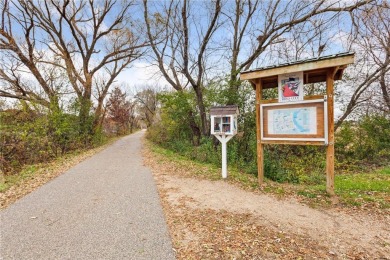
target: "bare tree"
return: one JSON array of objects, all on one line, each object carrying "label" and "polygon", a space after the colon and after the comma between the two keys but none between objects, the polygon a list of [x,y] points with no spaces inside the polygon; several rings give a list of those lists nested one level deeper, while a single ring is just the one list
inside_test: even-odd
[{"label": "bare tree", "polygon": [[[191,86],[195,93],[197,106],[201,120],[200,129],[196,126],[195,119],[191,120],[191,128],[194,134],[200,137],[200,132],[204,135],[208,135],[209,131],[204,103],[203,90],[205,86],[207,65],[206,60],[209,53],[208,47],[215,32],[219,26],[218,19],[221,13],[221,0],[213,1],[212,6],[210,7],[208,16],[201,22],[195,18],[195,9],[191,9],[188,0],[180,2],[172,0],[163,8],[163,12],[155,12],[153,18],[150,17],[147,0],[144,0],[144,17],[149,39],[154,55],[154,59],[164,77],[175,90],[179,91],[183,91],[187,85]],[[194,118],[193,111],[189,111],[189,117]],[[190,32],[197,33],[196,39]]]},{"label": "bare tree", "polygon": [[343,113],[337,121],[335,125],[336,130],[354,111],[360,108],[366,111],[371,109],[389,114],[390,109],[389,86],[390,78],[389,74],[390,68],[390,6],[388,1],[384,1],[367,6],[352,15],[353,25],[353,31],[350,35],[349,45],[350,49],[356,51],[357,59],[356,63],[349,71],[346,79],[344,82],[348,87],[341,97],[341,101],[345,104]]},{"label": "bare tree", "polygon": [[[341,39],[346,43],[343,50],[355,51],[357,59],[355,64],[346,71],[345,80],[336,84],[338,95],[337,100],[344,104],[343,114],[336,123],[336,130],[347,117],[360,108],[366,115],[371,110],[381,111],[388,113],[389,109],[387,101],[389,93],[389,31],[389,6],[388,1],[370,1],[366,4],[356,3],[356,7],[348,6],[333,8],[321,7],[316,14],[303,21],[297,21],[291,20],[291,26],[272,42],[268,44],[257,60],[274,63],[281,62],[287,62],[309,57],[316,57],[331,49],[331,47],[339,44],[334,42],[332,35],[347,35],[349,40]],[[237,1],[233,12],[224,12],[230,22],[233,38],[231,46],[232,69],[230,76],[230,86],[235,94],[240,82],[235,80],[234,72],[240,64],[235,56],[241,41],[247,40],[244,35],[240,38],[236,32],[242,32],[252,24],[250,19],[256,16],[256,8],[264,9],[263,4],[256,1],[241,2]],[[323,91],[318,84],[305,87],[308,93],[314,94]],[[347,15],[341,16],[342,11],[348,11]],[[344,30],[353,27],[352,33]],[[298,10],[292,5],[290,10]],[[238,67],[238,71],[246,68]],[[257,29],[252,29],[247,32],[252,32]],[[352,20],[348,19],[348,12]],[[346,22],[352,26],[345,26]],[[232,13],[236,16],[227,16]],[[236,14],[239,9],[240,16]],[[237,30],[238,26],[242,29]]]},{"label": "bare tree", "polygon": [[[229,84],[232,92],[236,92],[240,84],[238,77],[239,73],[243,70],[248,70],[259,58],[264,53],[273,45],[283,42],[283,36],[289,33],[295,27],[302,24],[310,23],[318,16],[322,14],[329,14],[329,19],[333,19],[331,14],[337,14],[341,12],[352,12],[356,9],[366,4],[371,1],[357,1],[351,4],[343,4],[338,2],[322,0],[310,1],[264,1],[252,0],[242,1],[236,0],[234,7],[223,13],[230,25],[229,27],[231,32],[228,40],[230,52],[229,56],[231,61],[230,78]],[[312,24],[313,28],[318,25]]]},{"label": "bare tree", "polygon": [[[263,54],[261,59],[270,62],[268,63],[275,64],[289,62],[293,62],[299,60],[316,57],[329,54],[334,54],[336,49],[342,49],[342,47],[333,36],[339,33],[338,27],[340,23],[340,15],[336,13],[330,16],[323,14],[316,15],[315,17],[310,18],[307,22],[298,24],[293,27],[281,37],[278,43],[270,45],[267,50]],[[324,95],[326,92],[326,85],[323,81],[322,83],[315,83],[305,84],[304,89],[306,95]],[[343,18],[348,17],[346,14]]]},{"label": "bare tree", "polygon": [[[0,96],[28,101],[33,101],[44,106],[49,107],[52,102],[57,99],[57,94],[54,88],[50,85],[53,81],[45,70],[39,67],[45,53],[38,51],[36,47],[37,43],[34,37],[37,29],[33,12],[29,9],[23,8],[23,6],[16,5],[6,0],[1,2],[2,8],[0,31],[0,49],[1,53],[0,78],[2,85],[0,92]],[[28,71],[33,75],[40,87],[39,89],[33,86],[35,82],[32,82],[23,78],[21,72]],[[17,43],[18,37],[14,35],[13,28],[19,26],[23,34],[19,36],[24,38],[23,42]],[[11,9],[16,11],[11,13]]]},{"label": "bare tree", "polygon": [[156,89],[151,87],[149,87],[137,93],[134,97],[137,103],[137,110],[139,115],[141,119],[145,121],[146,125],[149,127],[153,124],[158,110],[158,106],[157,93]]},{"label": "bare tree", "polygon": [[[358,1],[351,3],[321,0],[311,1],[264,1],[254,0],[238,1],[228,1],[223,4],[219,1],[214,1],[213,6],[205,21],[197,22],[194,18],[199,11],[200,4],[204,6],[206,2],[171,1],[162,8],[155,8],[154,13],[148,9],[150,4],[144,0],[144,15],[148,36],[151,43],[155,61],[166,80],[179,92],[188,85],[192,87],[196,95],[198,107],[201,119],[201,128],[203,135],[208,133],[207,122],[204,111],[203,90],[206,84],[207,74],[212,74],[213,64],[229,64],[229,85],[230,93],[228,103],[237,103],[237,91],[240,83],[238,76],[242,70],[246,70],[261,60],[263,54],[268,53],[272,46],[283,42],[285,36],[290,36],[293,29],[313,30],[312,39],[307,38],[307,43],[316,38],[318,45],[315,51],[318,55],[324,52],[327,42],[324,38],[319,40],[321,28],[343,12],[354,12],[371,1]],[[307,46],[300,46],[299,54],[307,50]],[[191,9],[190,3],[198,8]]]},{"label": "bare tree", "polygon": [[[95,115],[95,127],[100,121],[103,101],[116,77],[136,59],[140,57],[143,48],[147,45],[131,19],[130,11],[133,5],[133,1],[118,1],[114,0],[94,1],[90,0],[72,1],[68,0],[60,1],[53,0],[45,1],[22,0],[20,1],[4,0],[1,20],[0,39],[0,51],[10,58],[12,71],[2,68],[0,77],[11,86],[5,91],[0,92],[2,96],[25,99],[31,101],[36,100],[45,105],[45,100],[47,101],[57,97],[57,93],[48,84],[48,78],[39,67],[39,64],[58,69],[64,72],[72,89],[76,93],[81,107],[79,114],[82,132],[88,131],[87,123],[91,108],[93,88],[98,84],[94,81],[97,74],[105,75],[106,80],[100,82],[98,103]],[[42,98],[39,93],[31,91],[20,81],[22,69],[30,72],[48,98]]]}]

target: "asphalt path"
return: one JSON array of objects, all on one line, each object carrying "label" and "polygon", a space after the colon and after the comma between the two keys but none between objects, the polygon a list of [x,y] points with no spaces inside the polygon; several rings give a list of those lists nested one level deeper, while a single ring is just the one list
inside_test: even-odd
[{"label": "asphalt path", "polygon": [[141,154],[141,139],[144,133],[142,131],[122,138],[103,151],[84,161],[60,176],[46,184],[0,212],[0,259],[165,259],[175,259],[173,250],[156,187],[150,170],[143,166]]}]

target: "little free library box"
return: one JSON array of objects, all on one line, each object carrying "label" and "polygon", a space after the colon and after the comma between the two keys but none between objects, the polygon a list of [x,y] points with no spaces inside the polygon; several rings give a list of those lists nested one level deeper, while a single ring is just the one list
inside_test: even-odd
[{"label": "little free library box", "polygon": [[211,125],[211,134],[214,135],[233,135],[237,134],[237,117],[239,112],[238,110],[238,106],[236,105],[228,105],[226,106],[213,107],[210,109]]},{"label": "little free library box", "polygon": [[[272,144],[315,145],[323,145],[327,146],[326,160],[327,192],[334,196],[334,81],[341,79],[345,68],[354,62],[354,53],[342,53],[338,54],[309,59],[241,72],[240,80],[249,80],[256,92],[256,111],[258,179],[259,185],[263,183],[264,171],[263,164],[264,156],[263,145]],[[326,82],[326,95],[305,96],[303,86],[306,84]],[[263,99],[263,89],[278,88],[278,99],[268,100]]]}]

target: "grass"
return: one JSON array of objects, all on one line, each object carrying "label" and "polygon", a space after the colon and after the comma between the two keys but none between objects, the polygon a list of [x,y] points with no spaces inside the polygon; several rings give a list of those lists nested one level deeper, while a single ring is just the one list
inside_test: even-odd
[{"label": "grass", "polygon": [[16,174],[8,175],[4,176],[4,182],[0,184],[0,194],[6,191],[12,187],[20,185],[22,182],[34,179],[37,179],[40,175],[44,175],[54,171],[62,170],[65,171],[76,163],[80,161],[80,159],[97,148],[93,148],[88,150],[77,150],[56,158],[49,162],[30,165],[25,165],[20,172]]},{"label": "grass", "polygon": [[344,201],[344,203],[349,203],[356,206],[360,206],[369,203],[379,204],[380,208],[390,208],[390,167],[384,167],[386,168],[379,169],[370,173],[356,174],[348,174],[344,175],[336,176],[336,192]]},{"label": "grass", "polygon": [[80,160],[77,159],[92,150],[94,149],[89,150],[80,150],[69,153],[55,159],[49,162],[44,163],[40,163],[32,165],[25,165],[20,172],[16,174],[8,175],[4,176],[4,182],[0,184],[0,193],[5,192],[12,187],[20,185],[22,182],[30,180],[53,171],[58,171],[57,168],[62,168],[64,172],[66,170]]},{"label": "grass", "polygon": [[[390,165],[367,173],[360,173],[336,174],[335,179],[335,192],[337,196],[339,204],[348,207],[358,207],[384,209],[390,209]],[[326,177],[316,172],[313,176],[308,176],[302,179],[299,184],[274,182],[265,178],[265,185],[260,189],[264,192],[270,193],[279,197],[290,196],[296,196],[303,202],[314,207],[329,207],[332,203],[332,199],[326,192]],[[163,156],[165,160],[175,163],[177,167],[181,168],[189,174],[193,174],[211,180],[221,180],[221,168],[211,164],[191,160],[172,151],[147,141],[147,143],[152,152]],[[228,169],[228,181],[253,190],[259,190],[256,176],[239,171],[230,166]],[[188,169],[195,169],[191,171]]]},{"label": "grass", "polygon": [[[49,162],[44,163],[40,163],[32,165],[25,165],[20,172],[16,174],[1,176],[2,180],[0,183],[0,193],[3,193],[10,189],[11,187],[18,186],[23,182],[35,179],[39,179],[40,175],[50,175],[51,172],[63,172],[89,156],[99,151],[108,145],[119,139],[121,137],[114,137],[110,138],[99,146],[91,149],[85,150],[77,150],[63,155]],[[49,179],[44,180],[48,181]]]},{"label": "grass", "polygon": [[[356,173],[340,174],[335,176],[335,192],[341,203],[347,206],[353,206],[376,207],[384,209],[390,208],[390,166],[385,167],[368,173]],[[309,198],[314,198],[318,196],[328,196],[323,192],[325,189],[325,184],[319,184],[321,185],[308,186],[302,186],[298,191],[299,195]]]},{"label": "grass", "polygon": [[14,185],[16,185],[26,179],[30,179],[36,174],[38,170],[42,168],[44,164],[37,164],[35,165],[30,165],[26,166],[22,169],[20,173],[17,174],[4,176],[4,182],[0,184],[0,192],[4,192]]},{"label": "grass", "polygon": [[[200,177],[209,179],[210,180],[221,180],[221,168],[214,165],[210,163],[203,163],[196,160],[191,160],[186,157],[176,153],[168,149],[162,148],[162,147],[147,141],[148,148],[154,153],[164,156],[166,160],[173,162],[183,169],[194,169],[190,172]],[[249,188],[253,188],[257,187],[257,179],[254,175],[248,174],[243,173],[232,167],[228,167],[228,177],[229,181],[240,183],[242,185]]]}]

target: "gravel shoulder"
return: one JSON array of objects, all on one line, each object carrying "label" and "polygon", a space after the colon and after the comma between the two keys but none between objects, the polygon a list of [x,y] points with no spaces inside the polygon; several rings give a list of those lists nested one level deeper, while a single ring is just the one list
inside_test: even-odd
[{"label": "gravel shoulder", "polygon": [[142,158],[140,152],[142,146],[140,140],[145,132],[138,133],[124,137],[103,151],[89,158],[16,202],[0,212],[1,228],[0,250],[2,259],[171,259],[175,258],[155,184],[150,170],[142,165]]},{"label": "gravel shoulder", "polygon": [[268,194],[256,193],[248,191],[222,180],[212,181],[189,176],[191,171],[202,170],[189,168],[184,169],[173,162],[165,161],[161,156],[144,151],[146,165],[151,167],[159,189],[174,245],[180,259],[225,258],[252,259],[389,259],[390,253],[390,216],[371,215],[366,212],[346,212],[336,207],[328,209],[314,209],[300,203],[296,199],[287,197],[280,199]]}]

